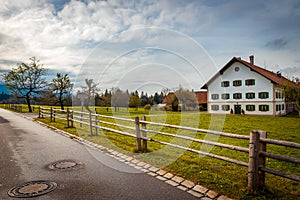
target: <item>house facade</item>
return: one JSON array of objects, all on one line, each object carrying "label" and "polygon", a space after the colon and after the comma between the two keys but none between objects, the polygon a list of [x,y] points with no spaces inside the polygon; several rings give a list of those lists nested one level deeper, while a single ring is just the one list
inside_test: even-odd
[{"label": "house facade", "polygon": [[274,73],[260,67],[254,65],[254,56],[250,56],[250,61],[248,62],[239,58],[234,57],[214,76],[201,88],[203,89],[207,89],[207,109],[209,113],[237,114],[268,115],[278,116],[287,114],[292,109],[291,105],[287,104],[284,99],[283,90],[281,86],[290,80],[285,78],[279,73]]},{"label": "house facade", "polygon": [[207,111],[207,91],[196,91],[195,93],[196,99],[197,97],[198,106],[200,111]]}]

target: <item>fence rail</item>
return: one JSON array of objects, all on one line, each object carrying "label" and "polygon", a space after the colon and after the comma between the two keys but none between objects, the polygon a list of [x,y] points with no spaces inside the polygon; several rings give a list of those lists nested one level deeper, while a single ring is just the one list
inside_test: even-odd
[{"label": "fence rail", "polygon": [[[12,110],[16,112],[26,112],[28,111],[28,107],[27,105],[17,104],[0,104],[1,107],[3,108]],[[39,106],[35,105],[31,105],[32,112],[33,110],[34,112],[36,108],[37,110]]]},{"label": "fence rail", "polygon": [[[122,135],[136,138],[137,151],[147,150],[148,142],[149,141],[192,152],[197,154],[211,157],[220,160],[232,163],[246,167],[248,167],[248,188],[250,192],[254,192],[260,187],[265,185],[265,173],[269,173],[278,176],[290,179],[296,181],[300,181],[300,176],[285,173],[277,170],[266,168],[266,158],[276,159],[277,160],[296,164],[300,164],[300,159],[266,152],[268,144],[300,149],[300,144],[291,142],[269,139],[267,137],[267,133],[264,131],[251,131],[249,136],[228,133],[195,128],[147,121],[144,115],[141,120],[137,117],[133,119],[102,115],[96,113],[70,110],[64,110],[40,107],[39,110],[39,117],[49,116],[51,121],[55,121],[56,118],[66,120],[66,127],[73,127],[73,122],[90,127],[89,128],[91,136],[98,135],[98,129],[109,131]],[[147,133],[152,133],[180,139],[197,143],[224,148],[248,154],[249,161],[247,162],[242,161],[208,152],[203,151],[164,141],[151,138],[147,136]],[[249,146],[248,148],[199,139],[183,135],[149,129],[150,124],[153,127],[166,127],[179,130],[199,132],[208,134],[249,141]],[[108,125],[123,128],[136,133],[132,133],[118,130],[114,128],[110,128],[103,125]],[[130,123],[132,126],[117,123],[117,121]],[[108,122],[101,119],[110,119],[115,120],[115,122]],[[93,127],[95,131],[94,135],[93,131]]]}]

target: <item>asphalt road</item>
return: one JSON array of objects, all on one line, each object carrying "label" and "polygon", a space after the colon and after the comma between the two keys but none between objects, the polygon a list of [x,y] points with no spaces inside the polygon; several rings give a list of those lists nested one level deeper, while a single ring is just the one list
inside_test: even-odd
[{"label": "asphalt road", "polygon": [[[74,141],[38,124],[6,110],[0,109],[0,199],[16,199],[8,196],[7,191],[11,188],[19,184],[27,181],[42,180],[50,180],[55,182],[59,185],[55,190],[49,193],[32,199],[47,199],[55,200],[82,199],[86,200],[91,199],[108,200],[115,199],[121,200],[124,199],[136,200],[159,199],[182,199],[197,199],[193,196],[144,173],[140,173],[135,169],[108,156],[101,152],[94,150]],[[48,170],[47,166],[57,160],[73,159],[84,164],[84,168],[71,171]],[[109,163],[112,167],[108,167],[108,165],[102,163]]]}]

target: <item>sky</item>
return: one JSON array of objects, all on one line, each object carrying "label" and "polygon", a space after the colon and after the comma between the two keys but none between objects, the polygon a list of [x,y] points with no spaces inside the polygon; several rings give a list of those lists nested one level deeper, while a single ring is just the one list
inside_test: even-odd
[{"label": "sky", "polygon": [[0,73],[4,73],[16,67],[18,63],[29,62],[29,58],[35,56],[49,71],[49,78],[53,77],[57,72],[68,73],[75,84],[75,88],[79,88],[84,85],[84,79],[93,79],[102,91],[115,87],[132,90],[143,90],[150,93],[166,88],[173,90],[181,86],[188,89],[198,90],[221,68],[234,57],[241,57],[245,60],[249,60],[249,55],[255,55],[255,64],[274,72],[281,71],[287,78],[300,77],[300,1],[296,0],[254,0],[250,1],[232,0],[149,0],[141,1],[109,0],[0,0]]}]

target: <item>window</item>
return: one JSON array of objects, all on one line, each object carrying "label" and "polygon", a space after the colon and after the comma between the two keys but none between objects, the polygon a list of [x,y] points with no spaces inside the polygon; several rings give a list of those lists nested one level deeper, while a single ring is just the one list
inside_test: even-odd
[{"label": "window", "polygon": [[251,92],[247,93],[246,94],[246,99],[254,99],[255,97],[255,93]]},{"label": "window", "polygon": [[259,95],[260,100],[261,99],[265,99],[269,98],[269,93],[267,92],[260,92]]},{"label": "window", "polygon": [[229,81],[222,81],[221,83],[221,87],[229,87],[230,83],[229,85]]},{"label": "window", "polygon": [[281,109],[281,105],[276,105],[276,111],[280,111]]},{"label": "window", "polygon": [[223,93],[221,97],[223,100],[228,100],[230,98],[230,94],[228,93]]},{"label": "window", "polygon": [[222,105],[222,110],[225,111],[229,111],[230,109],[230,105]]},{"label": "window", "polygon": [[213,100],[219,99],[219,94],[212,94],[211,97]]},{"label": "window", "polygon": [[233,95],[233,99],[241,99],[242,97],[242,93],[234,93]]},{"label": "window", "polygon": [[246,111],[255,111],[255,105],[246,105]]},{"label": "window", "polygon": [[276,99],[280,99],[283,98],[282,92],[280,91],[276,91]]},{"label": "window", "polygon": [[259,105],[259,111],[260,111],[264,112],[269,111],[269,105]]},{"label": "window", "polygon": [[250,86],[255,85],[255,79],[249,79],[245,80],[245,85]]},{"label": "window", "polygon": [[219,109],[219,105],[211,105],[211,110],[216,111],[220,110]]},{"label": "window", "polygon": [[284,110],[284,104],[280,104],[276,105],[276,111],[280,111]]},{"label": "window", "polygon": [[242,81],[240,80],[234,80],[233,82],[233,86],[241,86],[242,85]]}]

